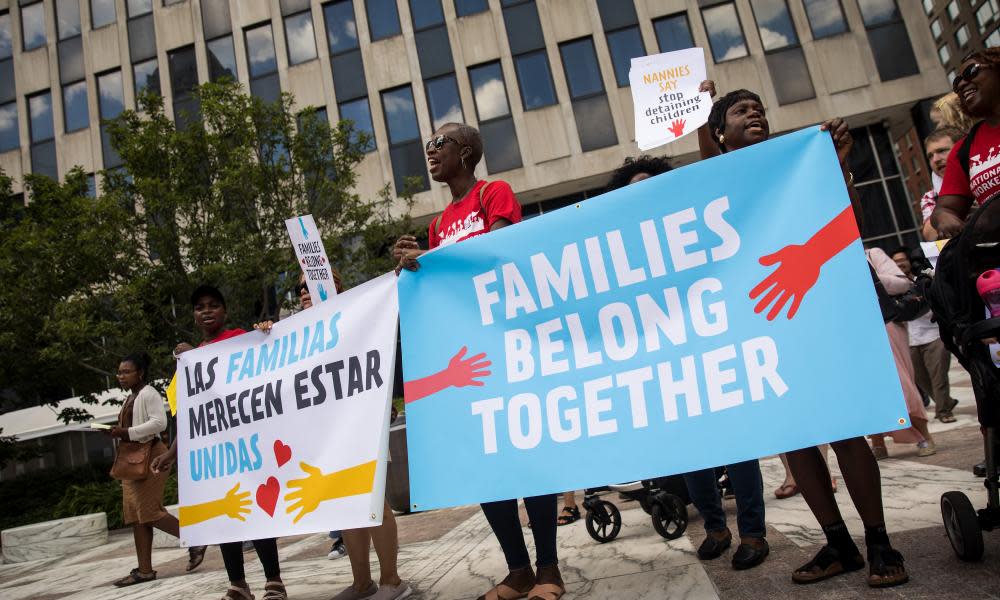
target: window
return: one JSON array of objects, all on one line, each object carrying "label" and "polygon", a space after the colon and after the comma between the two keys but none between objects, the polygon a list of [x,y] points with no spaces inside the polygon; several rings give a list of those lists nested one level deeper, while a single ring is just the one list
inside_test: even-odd
[{"label": "window", "polygon": [[1000,29],[998,29],[993,31],[986,39],[984,43],[986,47],[991,48],[1000,46]]},{"label": "window", "polygon": [[660,52],[669,52],[694,47],[694,43],[686,13],[680,13],[660,18],[652,21]]},{"label": "window", "polygon": [[60,40],[75,36],[80,35],[81,31],[80,10],[79,0],[57,0],[56,5],[57,27],[57,33]]},{"label": "window", "polygon": [[442,125],[449,122],[463,122],[464,118],[454,70],[454,64],[447,30],[440,0],[409,0],[415,37],[415,42],[432,124],[435,130]]},{"label": "window", "polygon": [[132,18],[147,14],[152,12],[152,0],[127,0],[127,13],[130,18]]},{"label": "window", "polygon": [[940,40],[943,32],[942,27],[939,20],[935,18],[930,25],[930,29],[935,40]]},{"label": "window", "polygon": [[[392,164],[396,193],[401,194],[404,190],[419,191],[429,190],[429,182],[426,169],[424,150],[421,142],[411,86],[407,85],[402,87],[382,92],[382,102],[390,148],[390,159]],[[420,181],[415,188],[407,188],[407,178],[419,177]]]},{"label": "window", "polygon": [[1000,12],[1000,3],[996,0],[987,0],[976,12],[976,16],[979,27],[980,33],[984,33],[987,26],[995,20]]},{"label": "window", "polygon": [[469,68],[468,73],[473,90],[480,131],[484,141],[484,155],[488,172],[492,174],[521,167],[522,163],[517,137],[507,98],[507,93],[501,67],[499,61]]},{"label": "window", "polygon": [[21,6],[20,10],[21,16],[23,50],[27,51],[44,46],[46,42],[44,5],[41,1],[33,4]]},{"label": "window", "polygon": [[444,24],[445,20],[441,4],[441,0],[409,0],[411,16],[414,30],[419,30],[438,25]]},{"label": "window", "polygon": [[534,0],[520,2],[508,0],[504,2],[503,14],[508,40],[513,58],[524,109],[530,110],[556,104],[557,100],[536,5]]},{"label": "window", "polygon": [[956,76],[956,73],[954,69],[951,69],[947,74],[948,81],[950,86],[952,84]]},{"label": "window", "polygon": [[[282,0],[281,5],[282,12],[285,16],[284,23],[287,51],[290,65],[296,65],[314,59],[317,55],[311,10],[308,2],[294,2]],[[294,14],[289,14],[294,10],[303,9],[302,11]]]},{"label": "window", "polygon": [[153,19],[153,15],[151,13],[133,18],[129,18],[127,27],[128,31],[130,60],[134,63],[154,58],[157,54],[155,32]]},{"label": "window", "polygon": [[487,11],[489,11],[488,0],[455,0],[455,9],[458,17],[467,16]]},{"label": "window", "polygon": [[[13,61],[13,47],[11,27],[11,18],[9,13],[1,13],[0,18],[0,104],[15,100],[16,96],[15,79]],[[0,128],[0,136],[5,135],[8,130],[7,124],[2,124]],[[14,115],[14,131],[16,139],[16,108]],[[0,142],[0,152],[5,145],[2,141]],[[0,118],[4,118],[8,115],[3,113]]]},{"label": "window", "polygon": [[855,142],[848,160],[851,172],[855,174],[855,186],[860,196],[864,214],[860,220],[862,237],[866,247],[878,246],[888,250],[905,243],[915,247],[918,240],[916,216],[910,204],[887,130],[881,124],[850,130]]},{"label": "window", "polygon": [[175,121],[179,127],[184,128],[198,118],[199,107],[194,92],[198,84],[195,51],[194,46],[187,46],[170,51],[167,56],[173,103],[173,112]]},{"label": "window", "polygon": [[115,22],[117,18],[115,4],[115,0],[90,0],[91,14],[91,23],[93,29],[97,29]]},{"label": "window", "polygon": [[0,60],[4,60],[12,57],[13,49],[11,26],[11,18],[9,12],[0,13]]},{"label": "window", "polygon": [[153,58],[133,65],[133,71],[136,101],[146,92],[161,95],[161,89],[159,77],[159,72],[157,59]]},{"label": "window", "polygon": [[89,111],[87,101],[87,92],[86,81],[80,81],[75,83],[63,86],[62,91],[64,119],[64,126],[67,133],[87,128],[89,125]]},{"label": "window", "polygon": [[358,48],[358,41],[355,16],[352,3],[348,0],[343,0],[324,5],[324,17],[330,54],[336,54]]},{"label": "window", "polygon": [[565,72],[582,149],[588,151],[617,144],[617,138],[592,39],[589,37],[560,44],[560,51]]},{"label": "window", "polygon": [[341,120],[347,120],[353,123],[352,141],[357,143],[363,133],[368,141],[362,150],[369,152],[376,149],[363,62],[359,47],[353,2],[349,0],[339,0],[323,6],[325,27],[331,60],[331,66],[339,115]]},{"label": "window", "polygon": [[965,48],[968,44],[970,37],[969,30],[967,25],[962,25],[955,33],[955,38],[958,48]]},{"label": "window", "polygon": [[428,99],[428,104],[432,122],[432,127],[436,130],[446,123],[452,122],[463,123],[464,119],[455,74],[450,74],[438,78],[426,80],[424,85]]},{"label": "window", "polygon": [[814,39],[819,39],[847,32],[848,28],[844,15],[840,0],[803,0],[810,26]]},{"label": "window", "polygon": [[55,148],[51,93],[47,91],[27,98],[29,113],[29,130],[31,145],[30,153],[31,157],[31,169],[33,173],[45,175],[53,179],[58,179],[58,173]]},{"label": "window", "polygon": [[[124,109],[124,101],[122,75],[120,69],[97,76],[98,98],[99,116],[102,121],[116,118]],[[122,161],[116,150],[112,147],[106,126],[103,122],[100,127],[104,168],[109,169],[120,166]]]},{"label": "window", "polygon": [[6,152],[10,150],[18,148],[20,144],[19,139],[18,117],[16,102],[11,102],[0,106],[0,152]]},{"label": "window", "polygon": [[945,44],[938,49],[938,53],[940,61],[943,65],[947,65],[947,64],[951,57],[950,50],[947,44]]},{"label": "window", "polygon": [[953,21],[957,20],[959,16],[959,8],[956,0],[951,1],[947,7],[947,11],[949,18]]},{"label": "window", "polygon": [[353,124],[352,137],[352,143],[358,143],[362,135],[366,136],[366,143],[361,149],[365,152],[370,152],[376,149],[372,120],[368,98],[364,97],[356,100],[340,103],[338,107],[341,120],[349,121]]},{"label": "window", "polygon": [[751,4],[768,66],[775,88],[779,103],[783,105],[814,98],[815,94],[808,68],[785,0],[752,0]]},{"label": "window", "polygon": [[237,79],[237,71],[235,54],[232,36],[227,34],[227,36],[215,39],[206,44],[209,72],[209,78],[213,82],[225,77],[235,80]]},{"label": "window", "polygon": [[935,0],[923,0],[923,7],[925,11],[928,15],[932,13],[934,6]]},{"label": "window", "polygon": [[598,6],[614,68],[616,80],[619,87],[625,87],[629,85],[629,73],[632,58],[645,56],[646,54],[632,0],[598,0]]},{"label": "window", "polygon": [[[702,15],[708,35],[714,61],[718,63],[745,57],[748,53],[741,24],[733,2],[727,2],[702,9]],[[700,0],[701,4],[705,5],[705,0]]]},{"label": "window", "polygon": [[366,10],[369,23],[369,28],[372,41],[376,41],[398,35],[401,33],[396,0],[365,0]]},{"label": "window", "polygon": [[858,0],[870,44],[881,80],[888,81],[917,74],[918,70],[917,64],[906,28],[896,4],[896,0]]},{"label": "window", "polygon": [[245,30],[247,58],[250,74],[250,86],[251,94],[260,98],[266,102],[272,102],[280,99],[281,93],[271,27],[270,22]]},{"label": "window", "polygon": [[228,1],[201,1],[201,10],[204,36],[208,41],[231,33],[232,27]]}]

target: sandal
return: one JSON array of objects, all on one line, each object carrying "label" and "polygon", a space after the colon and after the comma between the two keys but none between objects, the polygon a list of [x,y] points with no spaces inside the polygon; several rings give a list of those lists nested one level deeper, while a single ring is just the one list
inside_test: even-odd
[{"label": "sandal", "polygon": [[261,600],[287,600],[287,593],[282,581],[269,581],[265,583],[264,588],[265,592]]},{"label": "sandal", "polygon": [[255,600],[254,595],[249,590],[249,589],[234,585],[230,585],[226,593],[221,600]]},{"label": "sandal", "polygon": [[956,417],[950,412],[945,413],[943,412],[935,416],[938,420],[943,423],[953,423],[957,421]]},{"label": "sandal", "polygon": [[559,600],[565,593],[565,588],[557,584],[549,583],[543,584],[536,584],[528,594],[528,600]]},{"label": "sandal", "polygon": [[132,585],[154,581],[156,578],[156,571],[154,571],[149,575],[143,575],[138,568],[135,568],[126,576],[113,582],[113,585],[117,587],[127,587]]},{"label": "sandal", "polygon": [[876,445],[872,444],[872,452],[876,460],[880,460],[887,459],[889,455],[886,445]]},{"label": "sandal", "polygon": [[[518,569],[509,573],[504,579],[485,594],[481,596],[476,600],[519,600],[527,597],[530,590],[535,583],[535,574],[529,566],[522,569]],[[525,575],[523,578],[528,581],[524,583],[528,589],[524,591],[518,590],[513,584],[522,579],[521,575]]]},{"label": "sandal", "polygon": [[207,550],[207,546],[193,546],[188,549],[189,555],[189,560],[185,570],[189,572],[197,568],[203,561]]},{"label": "sandal", "polygon": [[792,575],[792,582],[799,584],[809,584],[819,582],[841,574],[862,569],[866,563],[859,553],[852,555],[844,555],[832,546],[825,545],[812,560],[795,570]]},{"label": "sandal", "polygon": [[575,506],[571,507],[565,507],[561,510],[563,514],[558,515],[557,526],[563,526],[568,525],[580,519],[581,515],[578,507]]},{"label": "sandal", "polygon": [[799,494],[799,490],[796,484],[786,484],[782,484],[782,485],[775,490],[774,494],[777,499],[786,499],[794,496]]},{"label": "sandal", "polygon": [[[900,553],[887,544],[874,544],[868,546],[868,554],[869,570],[868,585],[873,588],[883,588],[896,586],[908,582],[909,578],[904,566],[904,559]],[[890,572],[895,569],[895,574]]]}]

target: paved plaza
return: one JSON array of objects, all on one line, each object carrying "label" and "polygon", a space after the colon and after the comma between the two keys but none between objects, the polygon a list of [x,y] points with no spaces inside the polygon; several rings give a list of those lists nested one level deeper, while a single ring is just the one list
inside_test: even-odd
[{"label": "paved plaza", "polygon": [[[974,477],[969,467],[983,457],[968,378],[953,370],[954,396],[960,399],[957,423],[931,425],[940,449],[936,456],[919,459],[914,446],[889,446],[891,458],[880,462],[888,526],[896,546],[903,552],[912,579],[908,585],[888,590],[870,590],[864,585],[866,570],[810,586],[794,586],[789,579],[792,569],[810,559],[822,543],[822,535],[801,496],[779,501],[771,494],[784,478],[778,458],[762,460],[771,555],[763,565],[750,571],[734,572],[729,565],[730,550],[724,557],[707,563],[698,560],[694,550],[703,538],[702,522],[693,509],[686,535],[670,543],[656,535],[646,514],[633,503],[623,503],[623,529],[617,540],[601,546],[588,537],[583,521],[558,529],[561,564],[568,591],[567,600],[713,599],[794,598],[817,600],[840,598],[993,598],[1000,599],[1000,533],[986,534],[986,555],[982,563],[964,564],[954,556],[942,527],[938,500],[948,489],[965,491],[978,509],[986,502],[981,480]],[[130,533],[114,533],[105,546],[64,558],[0,566],[0,598],[7,600],[164,600],[169,599],[218,600],[227,585],[218,549],[210,548],[204,564],[195,573],[185,574],[186,551],[179,549],[154,550],[154,563],[160,578],[152,583],[119,590],[109,583],[136,566]],[[399,572],[416,588],[415,599],[462,600],[475,598],[506,572],[503,557],[483,515],[475,506],[398,517],[401,545]],[[348,559],[327,560],[330,541],[322,534],[281,539],[282,574],[292,600],[327,599],[351,581]],[[832,466],[841,486],[837,496],[849,527],[861,543],[862,530],[831,452]],[[247,554],[248,578],[259,597],[263,581],[260,566],[252,552]],[[735,530],[733,500],[726,500],[731,526]]]}]

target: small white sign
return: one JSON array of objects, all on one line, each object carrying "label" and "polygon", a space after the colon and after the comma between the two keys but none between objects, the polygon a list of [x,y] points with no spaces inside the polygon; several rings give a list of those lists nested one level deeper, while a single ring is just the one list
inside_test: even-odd
[{"label": "small white sign", "polygon": [[697,129],[707,122],[711,110],[712,102],[710,94],[698,91],[701,82],[707,79],[704,50],[699,47],[635,58],[631,60],[630,82],[635,110],[635,134],[638,147],[644,151],[672,142]]},{"label": "small white sign", "polygon": [[315,304],[326,300],[337,293],[330,264],[317,227],[311,215],[303,215],[285,221],[298,261],[306,277],[306,281],[312,301]]}]

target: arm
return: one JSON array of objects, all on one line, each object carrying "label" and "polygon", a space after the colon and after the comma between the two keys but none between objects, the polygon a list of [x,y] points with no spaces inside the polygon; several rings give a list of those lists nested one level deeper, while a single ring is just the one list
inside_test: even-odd
[{"label": "arm", "polygon": [[957,195],[943,195],[938,198],[938,202],[931,216],[931,224],[938,234],[939,239],[947,239],[955,236],[963,229],[971,204],[970,199]]},{"label": "arm", "polygon": [[189,506],[180,506],[178,519],[182,527],[189,526],[222,516],[226,516],[241,521],[245,521],[245,516],[251,512],[249,507],[252,503],[249,498],[250,492],[238,492],[240,485],[238,482],[223,498]]},{"label": "arm", "polygon": [[[720,155],[722,152],[712,135],[707,123],[698,128],[698,141],[700,156],[702,160],[708,159]],[[699,87],[699,92],[707,92],[714,98],[716,91],[714,81],[710,80],[706,80],[701,83]]]},{"label": "arm", "polygon": [[891,295],[898,295],[903,294],[908,291],[913,287],[913,283],[910,279],[906,277],[896,264],[884,251],[879,248],[872,248],[868,253],[869,259],[885,290]]},{"label": "arm", "polygon": [[148,386],[142,389],[138,395],[137,400],[142,402],[149,417],[149,420],[139,425],[128,428],[128,435],[129,439],[134,440],[156,435],[167,429],[167,421],[165,412],[163,406],[163,398],[152,388]]},{"label": "arm", "polygon": [[301,518],[315,510],[322,501],[370,493],[374,487],[374,481],[377,461],[372,461],[324,475],[320,469],[301,461],[300,467],[307,477],[290,480],[286,483],[286,488],[291,491],[283,497],[289,505],[286,509],[286,514],[299,513],[293,517],[293,523],[297,523]]},{"label": "arm", "polygon": [[485,353],[480,353],[467,359],[464,358],[468,348],[463,346],[459,352],[451,358],[447,367],[443,370],[423,378],[404,382],[404,390],[405,402],[409,403],[434,394],[450,387],[483,386],[484,382],[477,380],[492,374],[487,369],[492,363],[486,359]]},{"label": "arm", "polygon": [[395,270],[397,275],[404,268],[408,270],[415,271],[419,269],[418,259],[425,251],[420,249],[419,245],[414,236],[407,234],[400,236],[393,246],[392,257],[399,261]]},{"label": "arm", "polygon": [[921,228],[921,232],[922,236],[925,241],[932,241],[937,240],[939,235],[937,231],[933,226],[930,219],[927,219],[923,224]]}]

